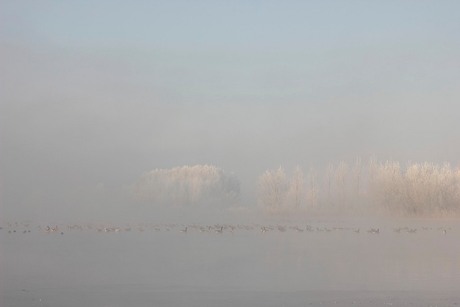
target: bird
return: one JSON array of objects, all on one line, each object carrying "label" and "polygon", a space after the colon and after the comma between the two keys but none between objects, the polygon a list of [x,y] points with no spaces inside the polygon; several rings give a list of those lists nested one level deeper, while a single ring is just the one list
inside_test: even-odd
[{"label": "bird", "polygon": [[379,228],[374,229],[376,228],[370,228],[372,229],[368,230],[368,233],[377,234],[381,233],[380,232]]},{"label": "bird", "polygon": [[280,232],[285,232],[286,231],[286,227],[279,225],[277,226],[279,227],[277,227]]}]

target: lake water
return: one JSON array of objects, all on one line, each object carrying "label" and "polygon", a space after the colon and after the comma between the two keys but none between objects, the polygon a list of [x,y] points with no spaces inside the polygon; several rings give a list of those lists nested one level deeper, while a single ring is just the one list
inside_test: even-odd
[{"label": "lake water", "polygon": [[204,223],[160,224],[156,223],[104,224],[59,224],[56,231],[47,231],[46,225],[15,223],[3,224],[0,233],[0,306],[262,306],[382,306],[386,305],[441,306],[460,306],[460,229],[458,221],[402,220],[383,221],[369,220],[323,219],[292,223],[288,222],[238,223],[224,224]]}]

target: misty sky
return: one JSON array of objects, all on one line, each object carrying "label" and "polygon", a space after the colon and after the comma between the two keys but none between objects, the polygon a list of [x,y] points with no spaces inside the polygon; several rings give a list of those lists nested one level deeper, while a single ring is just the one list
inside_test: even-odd
[{"label": "misty sky", "polygon": [[459,1],[14,1],[0,0],[0,209],[7,214],[19,214],[112,202],[143,173],[152,169],[208,163],[234,173],[241,181],[244,198],[251,202],[255,180],[264,170],[282,165],[289,169],[296,165],[321,168],[329,162],[352,161],[355,157],[420,161],[460,163],[460,38]]}]

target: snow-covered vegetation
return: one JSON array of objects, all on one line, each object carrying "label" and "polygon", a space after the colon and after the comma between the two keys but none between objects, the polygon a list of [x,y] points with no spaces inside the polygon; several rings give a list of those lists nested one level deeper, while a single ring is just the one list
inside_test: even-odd
[{"label": "snow-covered vegetation", "polygon": [[287,176],[285,171],[281,166],[276,170],[268,170],[258,178],[258,197],[259,205],[263,208],[273,212],[285,210],[299,210],[308,207],[312,207],[317,204],[318,196],[318,188],[315,174],[311,173],[308,174],[306,180],[303,172],[300,167],[296,167],[291,175]]},{"label": "snow-covered vegetation", "polygon": [[227,174],[221,169],[211,165],[195,165],[193,166],[186,166],[176,167],[169,169],[156,169],[146,173],[136,182],[132,188],[132,192],[137,199],[159,204],[184,205],[200,205],[205,204],[230,205],[238,202],[240,191],[240,184],[238,180],[235,176]]},{"label": "snow-covered vegetation", "polygon": [[[375,160],[364,163],[358,158],[352,165],[342,161],[336,164],[330,164],[322,171],[311,169],[305,173],[298,165],[293,171],[287,171],[282,167],[266,171],[259,176],[257,184],[257,196],[259,208],[269,212],[342,213],[348,214],[375,212],[403,216],[440,216],[460,213],[460,170],[452,168],[449,164],[419,163],[409,163],[403,168],[399,162],[391,161],[379,162]],[[240,182],[234,175],[228,174],[218,167],[210,165],[179,166],[169,169],[156,169],[146,173],[132,186],[131,190],[136,199],[156,204],[187,206],[211,205],[216,207],[240,206]]]},{"label": "snow-covered vegetation", "polygon": [[388,161],[384,163],[370,163],[370,171],[369,190],[377,205],[396,214],[409,215],[436,215],[459,211],[460,207],[460,170],[454,170],[449,164],[439,165],[431,163],[416,163],[410,164],[404,169],[396,162]]},{"label": "snow-covered vegetation", "polygon": [[258,198],[259,206],[270,212],[297,211],[324,212],[365,212],[376,211],[405,216],[437,216],[460,212],[460,170],[454,169],[448,164],[440,165],[432,163],[410,163],[403,169],[398,162],[391,161],[379,162],[372,160],[364,166],[359,158],[352,166],[342,161],[335,165],[329,164],[321,176],[314,170],[310,170],[305,177],[299,166],[290,175],[281,167],[275,170],[268,170],[258,178]]}]

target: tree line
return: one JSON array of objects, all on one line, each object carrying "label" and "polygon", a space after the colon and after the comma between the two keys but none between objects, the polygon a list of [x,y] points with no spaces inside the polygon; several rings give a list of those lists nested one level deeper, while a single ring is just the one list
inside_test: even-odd
[{"label": "tree line", "polygon": [[368,211],[377,211],[406,216],[442,215],[460,211],[460,170],[452,168],[449,164],[419,163],[408,163],[406,167],[401,167],[399,162],[391,161],[379,162],[372,160],[365,165],[358,158],[352,166],[342,161],[336,165],[330,164],[321,174],[312,169],[305,175],[301,168],[297,167],[289,174],[282,167],[264,172],[258,179],[258,203],[262,209],[270,212],[299,211],[322,212],[326,211],[341,212]]},{"label": "tree line", "polygon": [[[340,162],[336,164],[330,164],[320,172],[312,169],[305,173],[299,165],[289,173],[282,167],[265,171],[257,178],[257,200],[259,208],[264,211],[273,213],[282,212],[316,212],[320,213],[333,212],[341,213],[368,212],[383,212],[403,216],[428,216],[449,214],[460,211],[460,169],[455,169],[448,164],[422,163],[408,163],[404,168],[396,161],[381,162],[374,160],[364,163],[358,159],[353,163]],[[156,204],[187,206],[208,205],[226,207],[236,205],[241,206],[240,191],[240,182],[236,176],[212,165],[194,165],[177,167],[166,169],[156,169],[146,173],[132,186],[131,191],[136,199]]]},{"label": "tree line", "polygon": [[239,200],[240,192],[240,182],[234,175],[225,173],[222,169],[212,165],[196,165],[192,166],[186,166],[176,167],[169,169],[156,169],[142,175],[140,179],[131,188],[132,193],[136,199],[153,203],[183,206],[194,205],[203,205],[210,204],[231,205],[235,203]]}]

